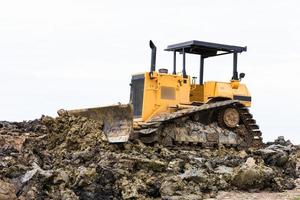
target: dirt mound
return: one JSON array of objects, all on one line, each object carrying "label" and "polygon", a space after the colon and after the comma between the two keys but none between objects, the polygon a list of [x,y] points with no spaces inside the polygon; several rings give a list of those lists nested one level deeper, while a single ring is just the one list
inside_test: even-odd
[{"label": "dirt mound", "polygon": [[112,145],[108,143],[102,131],[102,124],[85,118],[64,115],[54,118],[44,116],[40,119],[28,122],[15,123],[7,122],[0,122],[0,186],[0,199],[200,199],[210,197],[215,197],[220,190],[239,190],[258,191],[262,190],[281,191],[295,187],[294,179],[298,176],[296,166],[297,156],[295,147],[289,142],[281,138],[261,149],[250,149],[246,151],[239,151],[235,149],[229,149],[221,146],[217,149],[202,149],[196,146],[187,146],[167,148],[157,144],[153,146],[147,146],[137,140],[121,145]]}]

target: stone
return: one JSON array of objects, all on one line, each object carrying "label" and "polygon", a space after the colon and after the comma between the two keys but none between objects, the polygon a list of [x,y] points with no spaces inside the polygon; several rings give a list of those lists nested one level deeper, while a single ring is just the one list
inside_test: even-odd
[{"label": "stone", "polygon": [[156,172],[160,172],[165,171],[167,167],[167,163],[166,162],[158,161],[160,160],[143,159],[137,158],[133,158],[136,162],[136,164],[137,168],[141,169],[152,170]]},{"label": "stone", "polygon": [[21,179],[21,183],[23,184],[27,182],[31,179],[38,173],[41,175],[42,175],[48,178],[48,177],[52,176],[52,171],[46,171],[42,169],[35,163],[32,164],[33,169],[29,171],[25,172],[27,173],[23,175]]},{"label": "stone", "polygon": [[284,136],[278,136],[278,138],[273,142],[276,144],[283,145],[284,146],[288,146],[293,144],[289,141],[291,140],[287,140],[287,142],[284,138]]},{"label": "stone", "polygon": [[0,180],[0,200],[16,200],[17,198],[16,194],[16,190],[13,184],[12,184],[8,182],[6,182],[2,180]]},{"label": "stone", "polygon": [[183,173],[184,174],[179,175],[183,180],[192,181],[197,183],[201,183],[209,181],[208,180],[208,176],[207,176],[205,171],[204,170],[200,170],[193,169],[189,170],[188,170]]},{"label": "stone", "polygon": [[219,166],[215,169],[215,171],[216,173],[221,174],[227,174],[232,175],[234,171],[234,168],[225,166],[223,165]]},{"label": "stone", "polygon": [[178,176],[172,176],[174,177],[170,177],[163,180],[160,189],[160,194],[163,196],[173,196],[182,195],[180,194],[180,190],[182,190],[183,186],[182,179]]},{"label": "stone", "polygon": [[271,181],[274,176],[274,171],[270,168],[266,166],[261,165],[257,165],[255,159],[251,157],[246,160],[246,162],[241,166],[243,167],[239,168],[233,178],[233,184],[240,189],[245,190],[258,189],[262,189],[268,187],[269,182]]},{"label": "stone", "polygon": [[280,145],[271,145],[267,147],[266,148],[257,150],[255,153],[261,155],[267,165],[273,165],[281,167],[285,165],[289,160],[289,154],[293,151],[292,147],[288,147]]},{"label": "stone", "polygon": [[179,173],[183,171],[184,163],[185,162],[181,159],[177,159],[170,161],[167,168],[168,171],[176,173]]}]

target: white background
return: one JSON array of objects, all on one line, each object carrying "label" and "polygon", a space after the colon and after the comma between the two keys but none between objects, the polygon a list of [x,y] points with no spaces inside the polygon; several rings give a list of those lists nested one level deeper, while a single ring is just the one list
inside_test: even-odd
[{"label": "white background", "polygon": [[[148,44],[149,39],[153,40],[158,48],[157,63],[158,68],[172,68],[172,54],[162,50],[169,44],[191,40],[198,40],[244,46],[248,46],[248,51],[239,55],[239,71],[247,73],[244,81],[251,91],[253,99],[252,112],[262,129],[265,141],[274,140],[277,136],[282,135],[296,143],[300,143],[300,97],[299,93],[300,43],[300,1],[248,0],[240,1],[236,0],[218,1],[214,0],[204,1],[197,0],[131,1],[93,1],[89,0],[81,1],[55,0],[49,1],[35,0],[0,0],[0,13],[0,120],[26,120],[38,118],[43,114],[55,116],[58,109],[63,108],[67,109],[105,105],[121,102],[128,103],[130,74],[146,71],[150,69],[150,50]],[[205,80],[230,80],[232,71],[232,56],[224,56],[214,59],[210,57],[205,64]],[[198,74],[199,57],[187,55],[187,72],[193,76]]]}]

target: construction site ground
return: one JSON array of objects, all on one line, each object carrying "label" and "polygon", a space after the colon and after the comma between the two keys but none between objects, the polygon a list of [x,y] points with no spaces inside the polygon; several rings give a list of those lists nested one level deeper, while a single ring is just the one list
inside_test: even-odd
[{"label": "construction site ground", "polygon": [[18,199],[22,200],[33,199],[152,199],[180,200],[185,199],[191,200],[202,199],[287,199],[295,200],[300,197],[300,186],[298,164],[298,147],[282,137],[258,149],[239,150],[231,147],[227,148],[221,145],[217,148],[200,148],[196,146],[189,146],[165,147],[159,144],[147,145],[137,140],[122,144],[109,144],[102,131],[102,124],[85,118],[64,115],[56,118],[44,116],[37,120],[20,122],[0,122],[0,200],[9,199]]}]

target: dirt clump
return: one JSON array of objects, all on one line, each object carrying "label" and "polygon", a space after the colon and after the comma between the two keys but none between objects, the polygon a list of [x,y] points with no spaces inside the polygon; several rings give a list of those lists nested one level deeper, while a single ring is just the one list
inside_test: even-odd
[{"label": "dirt clump", "polygon": [[102,131],[102,124],[82,117],[71,116],[66,113],[62,113],[59,117],[54,118],[46,116],[34,121],[17,123],[5,122],[0,122],[0,199],[112,199],[199,199],[216,197],[219,191],[236,190],[259,191],[263,190],[274,191],[281,191],[295,187],[294,181],[298,176],[298,171],[296,167],[297,156],[296,152],[297,148],[290,143],[281,138],[261,149],[238,150],[233,148],[220,147],[216,149],[205,149],[195,146],[165,147],[159,144],[145,145],[138,140],[129,142],[125,144],[108,144],[107,140]]}]

